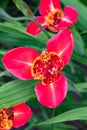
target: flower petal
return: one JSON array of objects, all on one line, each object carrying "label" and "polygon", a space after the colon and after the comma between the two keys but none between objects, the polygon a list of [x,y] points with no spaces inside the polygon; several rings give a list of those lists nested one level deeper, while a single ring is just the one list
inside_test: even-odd
[{"label": "flower petal", "polygon": [[25,125],[26,122],[31,118],[32,114],[32,112],[29,106],[24,103],[20,103],[22,104],[19,104],[15,106],[12,108],[14,116],[14,118],[13,127],[17,128],[21,126]]},{"label": "flower petal", "polygon": [[74,46],[74,39],[70,30],[63,30],[61,31],[49,40],[46,47],[48,52],[53,52],[51,51],[58,53],[58,54],[62,59],[64,63],[64,66],[68,63],[72,54],[72,53]]},{"label": "flower petal", "polygon": [[78,17],[78,13],[76,9],[71,6],[66,6],[64,9],[64,17],[60,23],[59,24],[57,28],[60,29],[65,29],[70,26],[71,26],[77,21]]},{"label": "flower petal", "polygon": [[36,85],[35,90],[38,101],[43,105],[48,107],[53,108],[57,107],[64,99],[66,95],[68,86],[65,76],[62,74],[60,78],[60,79],[55,82],[45,85],[44,86],[41,82]]},{"label": "flower petal", "polygon": [[33,77],[31,73],[31,69],[32,63],[36,57],[40,55],[37,51],[31,48],[25,47],[20,47],[13,49],[7,52],[4,56],[2,60],[4,66],[7,70],[8,71],[18,78],[24,80],[32,79]]},{"label": "flower petal", "polygon": [[40,4],[39,9],[40,14],[43,14],[41,15],[46,16],[50,10],[51,9],[55,8],[60,9],[61,9],[60,0],[40,0]]},{"label": "flower petal", "polygon": [[[41,31],[41,29],[33,22],[35,21],[31,21],[27,26],[26,28],[26,32],[31,33],[29,34],[35,35],[39,34]],[[36,20],[41,24],[44,29],[47,28],[47,23],[46,25],[44,17],[40,16],[38,16],[37,18],[36,16]]]}]

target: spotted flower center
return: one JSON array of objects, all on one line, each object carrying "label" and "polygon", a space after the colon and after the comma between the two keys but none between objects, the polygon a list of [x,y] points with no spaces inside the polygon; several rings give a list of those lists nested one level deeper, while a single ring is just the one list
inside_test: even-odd
[{"label": "spotted flower center", "polygon": [[61,10],[57,9],[54,9],[50,10],[50,11],[46,17],[45,18],[45,22],[50,25],[48,26],[49,30],[54,31],[52,32],[57,32],[58,30],[57,29],[57,25],[60,23],[63,16],[63,12]]},{"label": "spotted flower center", "polygon": [[43,85],[44,84],[48,84],[54,82],[59,79],[61,74],[60,73],[61,69],[62,71],[63,66],[63,62],[62,60],[56,53],[52,52],[48,53],[49,52],[42,52],[42,54],[34,60],[32,69],[32,73],[35,78],[35,79],[39,79],[42,80]]},{"label": "spotted flower center", "polygon": [[5,109],[1,109],[0,112],[0,130],[8,130],[12,128],[13,124],[13,114],[11,109],[6,109],[8,108]]}]

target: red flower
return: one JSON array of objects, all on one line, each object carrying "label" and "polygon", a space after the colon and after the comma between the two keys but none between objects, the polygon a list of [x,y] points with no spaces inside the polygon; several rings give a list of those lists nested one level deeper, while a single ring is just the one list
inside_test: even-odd
[{"label": "red flower", "polygon": [[30,118],[32,116],[32,112],[29,106],[28,106],[24,103],[20,103],[22,104],[19,104],[11,108],[8,108],[0,109],[0,130],[10,130],[12,127],[17,128],[24,125]]},{"label": "red flower", "polygon": [[[37,16],[36,18],[39,23],[44,27],[42,28],[47,28],[48,26],[48,29],[54,32],[57,32],[62,29],[65,29],[71,26],[76,22],[78,17],[78,13],[76,9],[71,6],[67,6],[64,8],[64,12],[62,11],[60,3],[60,0],[40,0],[40,4],[39,11],[42,16]],[[41,31],[39,27],[33,22],[35,21],[31,21],[27,26],[26,28],[26,32],[31,33],[29,34],[35,35],[39,34]]]},{"label": "red flower", "polygon": [[43,82],[38,83],[35,88],[36,95],[39,102],[42,104],[51,108],[55,108],[56,107],[62,102],[66,95],[67,91],[67,87],[68,87],[66,79],[64,75],[60,73],[63,68],[69,61],[73,50],[74,44],[74,42],[72,34],[70,30],[64,30],[62,31],[61,31],[48,41],[46,48],[47,50],[42,52],[41,55],[35,50],[32,48],[24,47],[20,47],[13,49],[5,54],[2,60],[3,63],[6,69],[11,73],[17,77],[23,80],[28,80],[32,79],[32,78],[41,80]]}]

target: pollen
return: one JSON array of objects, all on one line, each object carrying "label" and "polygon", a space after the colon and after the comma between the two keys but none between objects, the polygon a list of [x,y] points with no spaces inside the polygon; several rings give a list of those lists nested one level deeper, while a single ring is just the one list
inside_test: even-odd
[{"label": "pollen", "polygon": [[58,32],[58,31],[57,27],[59,23],[60,23],[62,18],[63,18],[64,15],[62,11],[58,9],[52,8],[54,9],[52,9],[49,11],[47,16],[45,16],[45,20],[46,24],[48,24],[49,31],[50,30],[54,32]]},{"label": "pollen", "polygon": [[5,108],[6,109],[1,109],[0,112],[0,130],[10,130],[12,128],[13,124],[13,113],[11,109]]},{"label": "pollen", "polygon": [[63,63],[62,59],[55,53],[53,52],[47,53],[49,52],[42,52],[42,54],[34,60],[32,68],[32,74],[35,78],[36,79],[42,80],[43,85],[44,84],[48,84],[54,82],[59,79],[61,74],[60,73],[63,67]]}]

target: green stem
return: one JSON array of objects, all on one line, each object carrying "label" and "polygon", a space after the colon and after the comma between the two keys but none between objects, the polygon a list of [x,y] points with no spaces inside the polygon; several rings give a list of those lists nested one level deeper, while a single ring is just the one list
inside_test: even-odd
[{"label": "green stem", "polygon": [[36,18],[33,20],[37,25],[44,33],[48,38],[49,40],[50,36],[47,32],[40,24],[36,19]]},{"label": "green stem", "polygon": [[10,20],[14,21],[13,20],[17,21],[28,20],[30,19],[27,17],[7,17],[9,18],[0,16],[1,19],[5,20],[9,20],[12,21]]},{"label": "green stem", "polygon": [[19,21],[25,20],[29,20],[29,18],[27,17],[16,17],[11,19]]},{"label": "green stem", "polygon": [[52,114],[51,118],[52,116],[53,118],[55,114],[55,110],[57,109],[53,109]]},{"label": "green stem", "polygon": [[41,107],[40,105],[43,115],[43,117],[46,121],[49,117],[48,116],[48,114],[45,108],[41,105]]},{"label": "green stem", "polygon": [[45,34],[48,38],[49,40],[50,37],[48,33],[47,33],[45,29],[44,31],[44,29],[36,19],[36,18],[28,5],[22,0],[13,0],[13,1],[18,8],[25,16],[29,18],[29,20],[33,20],[36,24]]},{"label": "green stem", "polygon": [[[55,113],[55,110],[57,109],[53,109],[51,118],[54,117]],[[50,130],[54,130],[54,124],[52,124]]]}]

